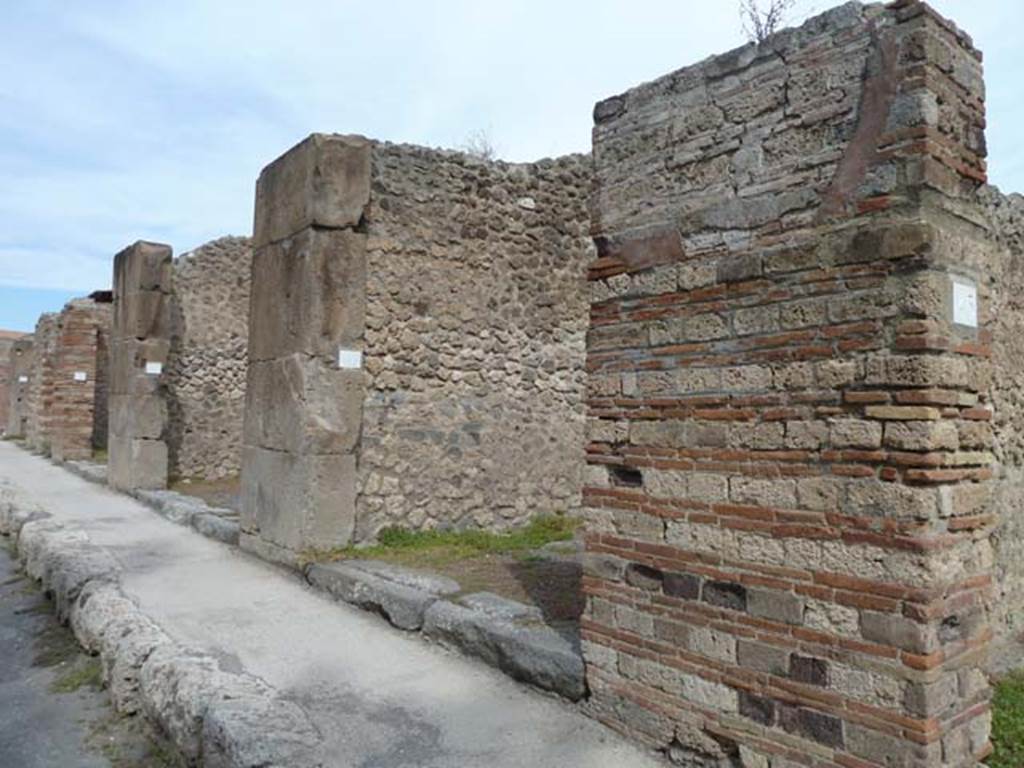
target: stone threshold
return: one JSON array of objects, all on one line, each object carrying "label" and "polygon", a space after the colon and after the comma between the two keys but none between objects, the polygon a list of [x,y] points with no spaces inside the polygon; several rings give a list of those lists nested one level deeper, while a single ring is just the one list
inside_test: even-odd
[{"label": "stone threshold", "polygon": [[305,568],[305,577],[310,584],[344,602],[379,614],[395,627],[407,631],[419,631],[427,638],[448,648],[479,659],[517,680],[560,695],[572,701],[579,701],[585,695],[584,664],[578,640],[566,637],[544,624],[540,609],[487,592],[480,592],[458,597],[462,587],[450,578],[373,560],[349,560],[330,563],[314,563]]},{"label": "stone threshold", "polygon": [[[584,664],[578,636],[568,636],[546,625],[538,608],[486,592],[463,595],[461,586],[451,578],[374,560],[348,560],[330,563],[316,563],[305,566],[302,574],[310,586],[343,602],[378,615],[400,630],[421,633],[424,637],[447,648],[482,661],[515,679],[578,703],[586,694]],[[176,524],[188,527],[211,539],[237,547],[239,536],[238,516],[233,510],[210,507],[203,500],[168,490],[139,490],[126,493]],[[53,462],[92,483],[106,485],[106,466],[88,461]]]}]

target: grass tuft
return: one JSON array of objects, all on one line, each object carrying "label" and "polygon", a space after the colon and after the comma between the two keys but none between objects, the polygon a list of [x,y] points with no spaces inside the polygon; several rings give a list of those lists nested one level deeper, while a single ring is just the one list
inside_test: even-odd
[{"label": "grass tuft", "polygon": [[99,660],[94,658],[90,658],[81,663],[76,664],[54,680],[50,686],[51,692],[64,694],[73,693],[86,686],[99,690],[102,686],[101,666]]},{"label": "grass tuft", "polygon": [[307,562],[329,559],[377,559],[395,563],[419,567],[435,567],[458,561],[491,555],[523,555],[550,543],[571,540],[581,523],[580,519],[562,515],[550,515],[538,517],[521,527],[502,533],[472,530],[464,531],[411,531],[400,528],[386,528],[378,534],[378,544],[367,547],[351,547],[327,553],[310,553]]},{"label": "grass tuft", "polygon": [[995,685],[993,704],[993,729],[992,738],[994,752],[987,762],[988,768],[1019,768],[1024,765],[1024,673],[1019,672],[1003,679]]}]

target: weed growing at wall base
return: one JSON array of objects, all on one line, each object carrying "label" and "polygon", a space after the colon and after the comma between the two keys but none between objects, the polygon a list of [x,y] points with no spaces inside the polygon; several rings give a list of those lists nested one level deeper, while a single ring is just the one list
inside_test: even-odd
[{"label": "weed growing at wall base", "polygon": [[1020,768],[1024,763],[1024,673],[1017,673],[1006,678],[996,685],[993,703],[993,729],[992,738],[994,753],[988,762],[989,768]]},{"label": "weed growing at wall base", "polygon": [[464,531],[412,531],[400,528],[387,528],[380,532],[377,544],[367,547],[351,547],[329,553],[308,554],[307,561],[351,558],[380,559],[398,563],[423,566],[438,565],[489,555],[525,554],[551,543],[571,540],[581,523],[580,519],[565,515],[538,516],[526,525],[502,534],[476,530]]}]

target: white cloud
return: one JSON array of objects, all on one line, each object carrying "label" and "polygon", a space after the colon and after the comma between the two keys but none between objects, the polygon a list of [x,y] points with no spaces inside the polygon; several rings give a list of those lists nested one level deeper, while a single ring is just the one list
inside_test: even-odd
[{"label": "white cloud", "polygon": [[[172,4],[106,0],[75,4],[51,1],[7,4],[0,42],[0,284],[88,290],[108,282],[112,254],[138,238],[165,240],[181,252],[220,234],[250,231],[253,185],[260,168],[311,131],[339,131],[431,145],[458,145],[473,130],[486,127],[505,158],[522,160],[588,149],[593,102],[743,42],[735,2],[589,0],[488,3],[477,0],[394,0],[377,4],[346,0],[180,0]],[[1023,60],[1014,34],[1024,21],[1024,6],[1011,0],[937,1],[939,9],[955,16],[987,52],[993,178],[1005,187],[1024,189],[1024,157],[1016,139],[1017,118],[1024,119],[1015,76]],[[802,0],[798,17],[831,3]]]}]

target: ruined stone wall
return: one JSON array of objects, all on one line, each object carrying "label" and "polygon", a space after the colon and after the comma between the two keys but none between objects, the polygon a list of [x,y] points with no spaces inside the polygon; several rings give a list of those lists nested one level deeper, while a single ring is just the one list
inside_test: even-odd
[{"label": "ruined stone wall", "polygon": [[95,449],[105,449],[107,442],[107,394],[105,385],[109,360],[106,340],[109,335],[113,309],[109,302],[85,298],[70,301],[58,315],[56,337],[52,353],[53,387],[49,438],[52,456],[59,461],[91,459]]},{"label": "ruined stone wall", "polygon": [[18,339],[13,343],[9,354],[8,377],[9,384],[8,417],[6,424],[6,436],[14,438],[25,438],[28,418],[30,379],[33,366],[33,336],[27,335]]},{"label": "ruined stone wall", "polygon": [[988,187],[981,196],[989,212],[990,226],[1004,249],[993,267],[993,303],[989,329],[993,339],[993,388],[995,452],[999,470],[998,482],[992,511],[998,521],[994,539],[996,562],[996,592],[993,621],[996,640],[991,661],[994,670],[1001,671],[1024,666],[1024,199],[1019,195],[1005,196]]},{"label": "ruined stone wall", "polygon": [[[700,63],[596,105],[594,230],[600,255],[590,268],[593,290],[588,351],[587,608],[582,627],[593,715],[690,765],[770,766],[972,766],[987,753],[990,718],[984,662],[992,608],[990,371],[991,268],[998,258],[973,194],[985,177],[981,65],[969,39],[918,2],[884,6],[848,4],[770,39]],[[977,291],[980,317],[974,316],[957,283]]]},{"label": "ruined stone wall", "polygon": [[53,366],[58,330],[58,313],[44,313],[37,322],[34,334],[34,349],[27,396],[26,441],[30,448],[39,451],[48,451],[50,447],[50,425],[52,414],[54,379],[54,370]]},{"label": "ruined stone wall", "polygon": [[590,251],[588,203],[591,179],[589,156],[573,156],[526,166],[479,162],[457,153],[377,143],[373,148],[371,197],[368,212],[365,361],[368,377],[360,448],[357,540],[368,540],[386,525],[418,529],[439,526],[501,529],[543,513],[579,511],[583,434],[583,361],[586,324],[585,273]]},{"label": "ruined stone wall", "polygon": [[169,246],[141,241],[115,255],[113,283],[113,319],[110,343],[108,481],[112,487],[124,490],[165,488],[168,480],[166,367],[171,343],[171,306],[172,252]]},{"label": "ruined stone wall", "polygon": [[573,511],[579,505],[582,448],[583,278],[591,245],[585,236],[589,160],[578,156],[524,166],[482,162],[454,153],[375,143],[359,137],[314,135],[265,169],[258,184],[243,478],[242,543],[266,556],[286,560],[372,538],[383,526],[462,526],[500,529],[535,514]]},{"label": "ruined stone wall", "polygon": [[12,392],[15,388],[16,380],[12,381],[12,375],[13,367],[11,363],[11,357],[16,340],[20,338],[23,334],[4,331],[0,331],[0,431],[10,435],[9,424],[10,403],[12,396]]},{"label": "ruined stone wall", "polygon": [[174,263],[172,282],[172,335],[166,374],[169,427],[167,438],[171,477],[218,479],[240,474],[241,444],[247,359],[248,318],[251,269],[251,245],[248,238],[223,237],[180,256]]}]

